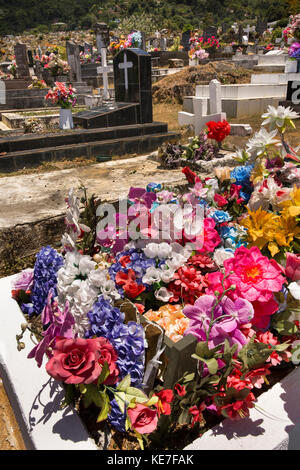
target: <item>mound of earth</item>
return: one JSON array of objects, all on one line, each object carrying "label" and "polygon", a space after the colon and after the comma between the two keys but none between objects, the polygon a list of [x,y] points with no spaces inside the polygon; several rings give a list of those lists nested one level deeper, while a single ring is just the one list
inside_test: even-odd
[{"label": "mound of earth", "polygon": [[183,103],[183,97],[188,96],[195,95],[195,89],[196,85],[208,85],[212,79],[217,79],[223,84],[235,84],[250,83],[251,79],[251,71],[247,69],[236,66],[232,61],[222,61],[210,62],[205,65],[200,65],[191,67],[187,67],[183,70],[174,74],[169,75],[152,85],[153,95],[153,99],[155,103],[164,102],[177,102],[181,104]]}]

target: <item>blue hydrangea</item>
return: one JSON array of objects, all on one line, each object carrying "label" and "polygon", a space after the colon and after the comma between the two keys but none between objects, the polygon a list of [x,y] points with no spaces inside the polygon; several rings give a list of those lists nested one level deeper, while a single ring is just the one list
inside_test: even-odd
[{"label": "blue hydrangea", "polygon": [[119,406],[115,399],[112,399],[110,403],[111,403],[111,412],[108,418],[108,420],[112,426],[121,432],[125,432],[126,431],[125,427],[126,417],[126,408],[124,409],[124,413],[121,411]]},{"label": "blue hydrangea", "polygon": [[46,303],[48,294],[52,287],[54,291],[54,295],[57,295],[56,284],[57,286],[57,272],[63,264],[63,257],[54,249],[48,246],[41,249],[39,253],[37,254],[34,269],[34,281],[32,293],[32,302],[35,313],[40,314],[42,311]]},{"label": "blue hydrangea", "polygon": [[144,373],[144,358],[145,354],[144,333],[143,327],[135,322],[130,322],[124,325],[124,315],[119,309],[114,307],[101,296],[100,296],[90,312],[87,314],[90,324],[90,330],[86,333],[86,337],[89,338],[94,336],[107,338],[113,346],[118,355],[117,365],[120,371],[120,376],[122,380],[129,373],[131,377],[131,385],[136,386],[141,385]]}]

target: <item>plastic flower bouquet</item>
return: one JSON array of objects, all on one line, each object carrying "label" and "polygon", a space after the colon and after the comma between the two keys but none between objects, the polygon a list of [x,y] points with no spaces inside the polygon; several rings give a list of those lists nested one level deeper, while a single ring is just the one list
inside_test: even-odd
[{"label": "plastic flower bouquet", "polygon": [[15,60],[13,60],[11,65],[8,66],[7,69],[13,77],[14,78],[16,78],[17,77],[18,69],[17,65]]},{"label": "plastic flower bouquet", "polygon": [[48,92],[45,98],[48,102],[49,101],[56,106],[60,106],[63,109],[70,109],[76,105],[77,100],[76,93],[75,95],[76,90],[70,85],[68,87],[63,83],[55,82],[55,86]]},{"label": "plastic flower bouquet", "polygon": [[288,52],[290,59],[293,59],[300,60],[300,43],[298,42],[294,42],[290,47],[288,51]]},{"label": "plastic flower bouquet", "polygon": [[[184,446],[215,418],[237,420],[251,416],[251,409],[255,407],[258,393],[267,389],[270,377],[278,367],[291,369],[300,362],[300,328],[299,317],[300,281],[300,173],[291,148],[281,139],[280,146],[267,131],[254,136],[242,154],[243,162],[232,169],[219,168],[215,175],[202,178],[187,166],[182,170],[188,183],[178,188],[150,182],[146,187],[131,187],[117,212],[115,206],[103,205],[93,195],[89,198],[84,187],[81,201],[72,189],[67,199],[66,231],[62,238],[59,252],[49,246],[38,252],[34,268],[23,271],[14,282],[12,293],[26,316],[27,323],[17,337],[19,351],[23,349],[22,336],[27,328],[36,333],[38,340],[29,355],[55,379],[63,385],[66,392],[65,403],[72,403],[79,412],[90,409],[95,423],[105,423],[113,431],[136,437],[142,446],[171,448],[168,439],[181,430],[180,446]],[[169,357],[167,348],[188,338],[193,339],[195,346],[188,365]],[[274,126],[282,135],[284,126],[293,116],[288,111],[270,109],[263,125]],[[224,128],[210,130],[220,139],[228,131]],[[166,370],[171,367],[173,379],[165,386]]]},{"label": "plastic flower bouquet", "polygon": [[49,62],[44,65],[45,69],[49,70],[52,76],[62,75],[66,74],[70,72],[70,67],[68,63],[69,62],[64,61],[55,54],[53,53],[48,57],[50,58]]}]

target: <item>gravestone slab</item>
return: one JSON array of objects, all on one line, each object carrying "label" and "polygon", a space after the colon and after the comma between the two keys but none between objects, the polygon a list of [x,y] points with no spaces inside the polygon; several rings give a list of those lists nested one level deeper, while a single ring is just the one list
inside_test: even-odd
[{"label": "gravestone slab", "polygon": [[2,80],[0,80],[0,104],[4,104],[5,106],[6,102],[6,85],[4,81]]},{"label": "gravestone slab", "polygon": [[142,123],[153,122],[152,97],[152,85],[151,62],[151,55],[146,52],[139,49],[130,48],[119,52],[114,58],[113,62],[114,66],[115,98],[116,102],[136,103],[140,103],[140,109],[139,122]]},{"label": "gravestone slab", "polygon": [[261,18],[259,18],[257,22],[256,28],[256,32],[261,36],[268,27],[268,25],[266,21]]},{"label": "gravestone slab", "polygon": [[185,51],[189,51],[190,47],[190,43],[191,31],[189,30],[182,33],[182,35],[181,45],[182,45]]},{"label": "gravestone slab", "polygon": [[100,55],[102,47],[103,48],[107,48],[109,46],[110,40],[109,33],[109,29],[106,23],[96,23],[95,27],[96,33],[96,43],[98,52]]},{"label": "gravestone slab", "polygon": [[26,44],[21,43],[17,43],[14,49],[16,62],[18,69],[18,77],[21,78],[26,78],[30,77],[30,74],[28,60],[27,48]]},{"label": "gravestone slab", "polygon": [[67,59],[71,69],[70,76],[71,74],[71,81],[81,82],[82,78],[81,73],[80,52],[79,46],[74,43],[70,41],[67,41],[66,43]]}]

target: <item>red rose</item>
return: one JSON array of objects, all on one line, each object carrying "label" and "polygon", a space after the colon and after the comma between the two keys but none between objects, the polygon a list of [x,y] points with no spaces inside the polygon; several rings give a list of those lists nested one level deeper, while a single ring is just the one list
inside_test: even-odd
[{"label": "red rose", "polygon": [[116,383],[119,375],[119,371],[118,367],[116,363],[118,358],[118,356],[116,352],[111,344],[107,339],[101,337],[96,339],[98,339],[101,346],[100,355],[98,362],[101,366],[106,362],[108,363],[110,373],[108,377],[104,383],[107,385],[112,385]]},{"label": "red rose", "polygon": [[131,298],[135,298],[139,296],[145,289],[145,286],[137,284],[136,282],[129,282],[123,286],[123,288],[127,296]]},{"label": "red rose", "polygon": [[191,184],[195,184],[195,179],[197,175],[191,170],[190,169],[190,168],[186,166],[186,167],[183,168],[182,171],[186,177],[189,183]]},{"label": "red rose", "polygon": [[139,303],[135,303],[135,305],[140,314],[143,314],[145,310],[145,306],[144,305]]},{"label": "red rose", "polygon": [[205,124],[208,128],[208,137],[217,141],[217,142],[221,142],[230,134],[231,128],[229,123],[225,120],[217,122],[211,121]]},{"label": "red rose", "polygon": [[131,423],[131,428],[141,434],[147,434],[152,433],[156,429],[158,420],[157,414],[156,410],[154,410],[141,404],[137,404],[134,408],[129,408],[127,412],[129,419]]},{"label": "red rose", "polygon": [[101,361],[111,358],[110,369],[111,367],[113,378],[116,374],[113,362],[115,357],[112,351],[108,346],[108,341],[104,338],[85,339],[81,338],[73,339],[57,338],[53,352],[53,356],[46,365],[46,369],[49,375],[55,379],[63,382],[67,384],[79,384],[83,383],[87,384],[94,383],[98,378],[101,373],[102,369]]}]

